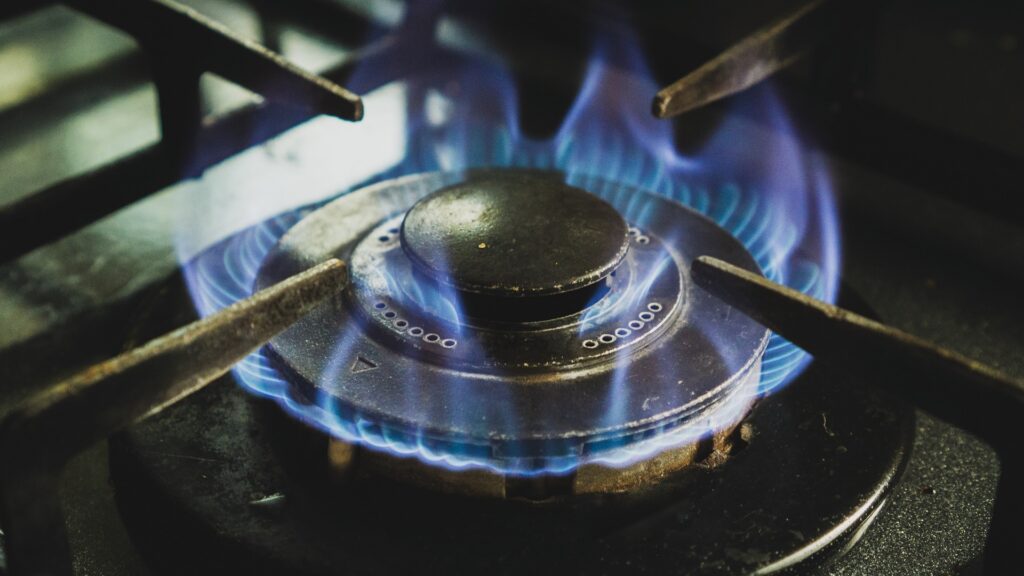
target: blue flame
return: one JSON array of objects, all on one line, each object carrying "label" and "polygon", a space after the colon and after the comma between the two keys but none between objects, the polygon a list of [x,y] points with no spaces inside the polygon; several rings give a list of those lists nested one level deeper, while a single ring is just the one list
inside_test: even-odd
[{"label": "blue flame", "polygon": [[[686,157],[675,149],[672,123],[654,119],[646,110],[656,88],[629,34],[617,34],[597,47],[577,99],[554,137],[540,141],[523,136],[518,124],[516,95],[511,76],[500,65],[471,63],[454,70],[425,70],[403,81],[405,112],[405,152],[400,162],[356,184],[350,182],[339,195],[377,181],[426,171],[459,171],[476,167],[517,167],[561,170],[571,183],[599,194],[607,181],[645,189],[685,205],[711,218],[745,244],[767,277],[823,300],[833,301],[837,290],[839,233],[827,175],[814,157],[805,153],[792,132],[782,105],[765,89],[736,100],[734,106],[745,108],[728,115],[701,153]],[[702,416],[701,422],[645,433],[644,440],[591,455],[554,458],[525,467],[511,467],[471,449],[392,432],[357,415],[347,416],[328,396],[300,402],[291,386],[260,351],[235,366],[234,375],[247,390],[278,400],[291,414],[338,437],[452,469],[481,468],[516,474],[563,473],[589,461],[622,466],[684,442],[690,442],[741,417],[752,396],[769,393],[790,381],[807,361],[806,354],[780,337],[772,336],[761,363],[760,380],[746,384],[713,414]],[[206,316],[250,295],[260,263],[279,238],[306,213],[324,202],[319,202],[275,216],[218,242],[185,264],[184,271],[199,312]],[[651,206],[636,195],[625,212],[631,222],[643,221]],[[625,368],[616,374],[618,394],[629,394]],[[460,311],[454,305],[449,312],[456,321]],[[610,399],[609,414],[615,412],[617,401]]]}]

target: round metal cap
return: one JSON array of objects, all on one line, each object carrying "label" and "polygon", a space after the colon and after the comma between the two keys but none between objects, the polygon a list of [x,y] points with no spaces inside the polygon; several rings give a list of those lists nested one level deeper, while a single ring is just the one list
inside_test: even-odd
[{"label": "round metal cap", "polygon": [[500,175],[485,172],[472,175],[468,180],[438,191],[415,204],[404,217],[401,240],[405,253],[428,277],[463,291],[498,296],[538,296],[562,293],[593,284],[612,271],[623,258],[629,245],[627,224],[615,208],[591,193],[564,183],[558,175],[528,172],[503,171]]}]

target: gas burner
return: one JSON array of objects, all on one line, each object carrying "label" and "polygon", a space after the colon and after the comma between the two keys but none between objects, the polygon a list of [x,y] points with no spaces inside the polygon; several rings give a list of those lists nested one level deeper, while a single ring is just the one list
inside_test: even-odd
[{"label": "gas burner", "polygon": [[[305,217],[285,234],[265,259],[255,285],[264,288],[332,256],[350,262],[350,287],[342,296],[321,306],[268,345],[268,357],[293,385],[300,403],[330,405],[330,422],[317,422],[349,442],[371,436],[457,458],[465,467],[482,468],[503,478],[577,471],[571,492],[621,490],[659,475],[629,473],[629,467],[673,447],[680,457],[661,459],[662,473],[693,461],[693,445],[707,436],[723,440],[753,403],[769,332],[692,285],[686,272],[696,255],[713,255],[757,272],[757,263],[736,239],[709,220],[670,200],[620,184],[595,180],[592,193],[564,183],[561,174],[509,169],[417,175],[380,183],[342,197]],[[487,482],[486,494],[506,495],[504,482]],[[426,476],[446,473],[434,465]],[[622,474],[610,474],[606,468],[622,468]]]}]

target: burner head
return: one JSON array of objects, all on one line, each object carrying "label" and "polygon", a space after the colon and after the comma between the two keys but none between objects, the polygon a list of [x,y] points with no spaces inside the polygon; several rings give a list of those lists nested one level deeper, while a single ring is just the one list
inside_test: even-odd
[{"label": "burner head", "polygon": [[616,209],[594,195],[565,183],[557,175],[520,171],[511,171],[501,174],[493,173],[444,188],[417,202],[406,214],[401,229],[401,242],[405,252],[424,275],[459,290],[487,296],[508,297],[543,296],[564,293],[590,286],[604,278],[621,262],[629,246],[628,226]]},{"label": "burner head", "polygon": [[696,442],[731,428],[752,404],[769,332],[690,283],[688,272],[691,260],[705,253],[757,272],[755,260],[735,238],[708,219],[664,197],[612,182],[592,178],[579,188],[563,184],[561,175],[508,169],[414,175],[372,185],[342,197],[308,215],[288,231],[264,259],[255,288],[265,287],[332,256],[349,264],[350,286],[334,301],[326,303],[268,344],[267,355],[292,386],[293,412],[305,403],[317,408],[299,416],[312,419],[341,437],[461,469],[473,465],[511,476],[562,473],[589,464],[624,466],[620,458],[641,459],[665,449],[666,443]]}]

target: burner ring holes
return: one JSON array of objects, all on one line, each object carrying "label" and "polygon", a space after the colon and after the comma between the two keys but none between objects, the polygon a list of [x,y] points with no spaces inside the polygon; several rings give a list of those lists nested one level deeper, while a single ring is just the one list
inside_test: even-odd
[{"label": "burner ring holes", "polygon": [[620,338],[624,338],[630,335],[631,334],[631,330],[626,328],[617,328],[615,331],[615,335]]},{"label": "burner ring holes", "polygon": [[408,327],[408,321],[404,319],[399,319],[394,320],[394,325],[399,329],[403,330]]},{"label": "burner ring holes", "polygon": [[650,243],[650,239],[649,237],[645,235],[641,235],[636,238],[637,243],[642,245],[646,245]]},{"label": "burner ring holes", "polygon": [[378,237],[378,241],[382,243],[386,243],[386,242],[390,241],[391,237],[392,236],[386,235],[382,235]]},{"label": "burner ring holes", "polygon": [[656,302],[652,302],[647,305],[648,310],[655,313],[661,312],[663,308],[661,304]]},{"label": "burner ring holes", "polygon": [[643,328],[645,324],[643,322],[636,320],[632,320],[634,321],[630,321],[628,325],[629,325],[630,329],[635,330],[639,330]]},{"label": "burner ring holes", "polygon": [[587,339],[589,340],[584,340],[582,344],[584,348],[591,349],[597,348],[600,345],[594,340]]},{"label": "burner ring holes", "polygon": [[396,317],[397,317],[397,313],[391,310],[389,310],[383,314],[387,318],[392,319]]},{"label": "burner ring holes", "polygon": [[416,326],[409,328],[408,333],[413,336],[420,336],[424,334],[424,329],[420,327]]},{"label": "burner ring holes", "polygon": [[654,319],[654,314],[650,312],[641,312],[638,316],[641,320],[645,322],[649,322]]},{"label": "burner ring holes", "polygon": [[423,340],[429,343],[435,343],[440,340],[440,336],[435,333],[429,333],[423,336]]},{"label": "burner ring holes", "polygon": [[613,343],[616,339],[615,335],[609,334],[602,334],[599,338],[600,343],[608,344]]},{"label": "burner ring holes", "polygon": [[441,343],[442,347],[450,349],[455,347],[457,345],[457,341],[453,339],[444,339]]},{"label": "burner ring holes", "polygon": [[639,229],[634,227],[629,227],[626,233],[630,236],[635,236],[633,237],[640,235],[641,233]]},{"label": "burner ring holes", "polygon": [[374,306],[375,308],[379,310],[383,310],[387,308],[388,306],[386,303],[382,302],[377,302]]}]

